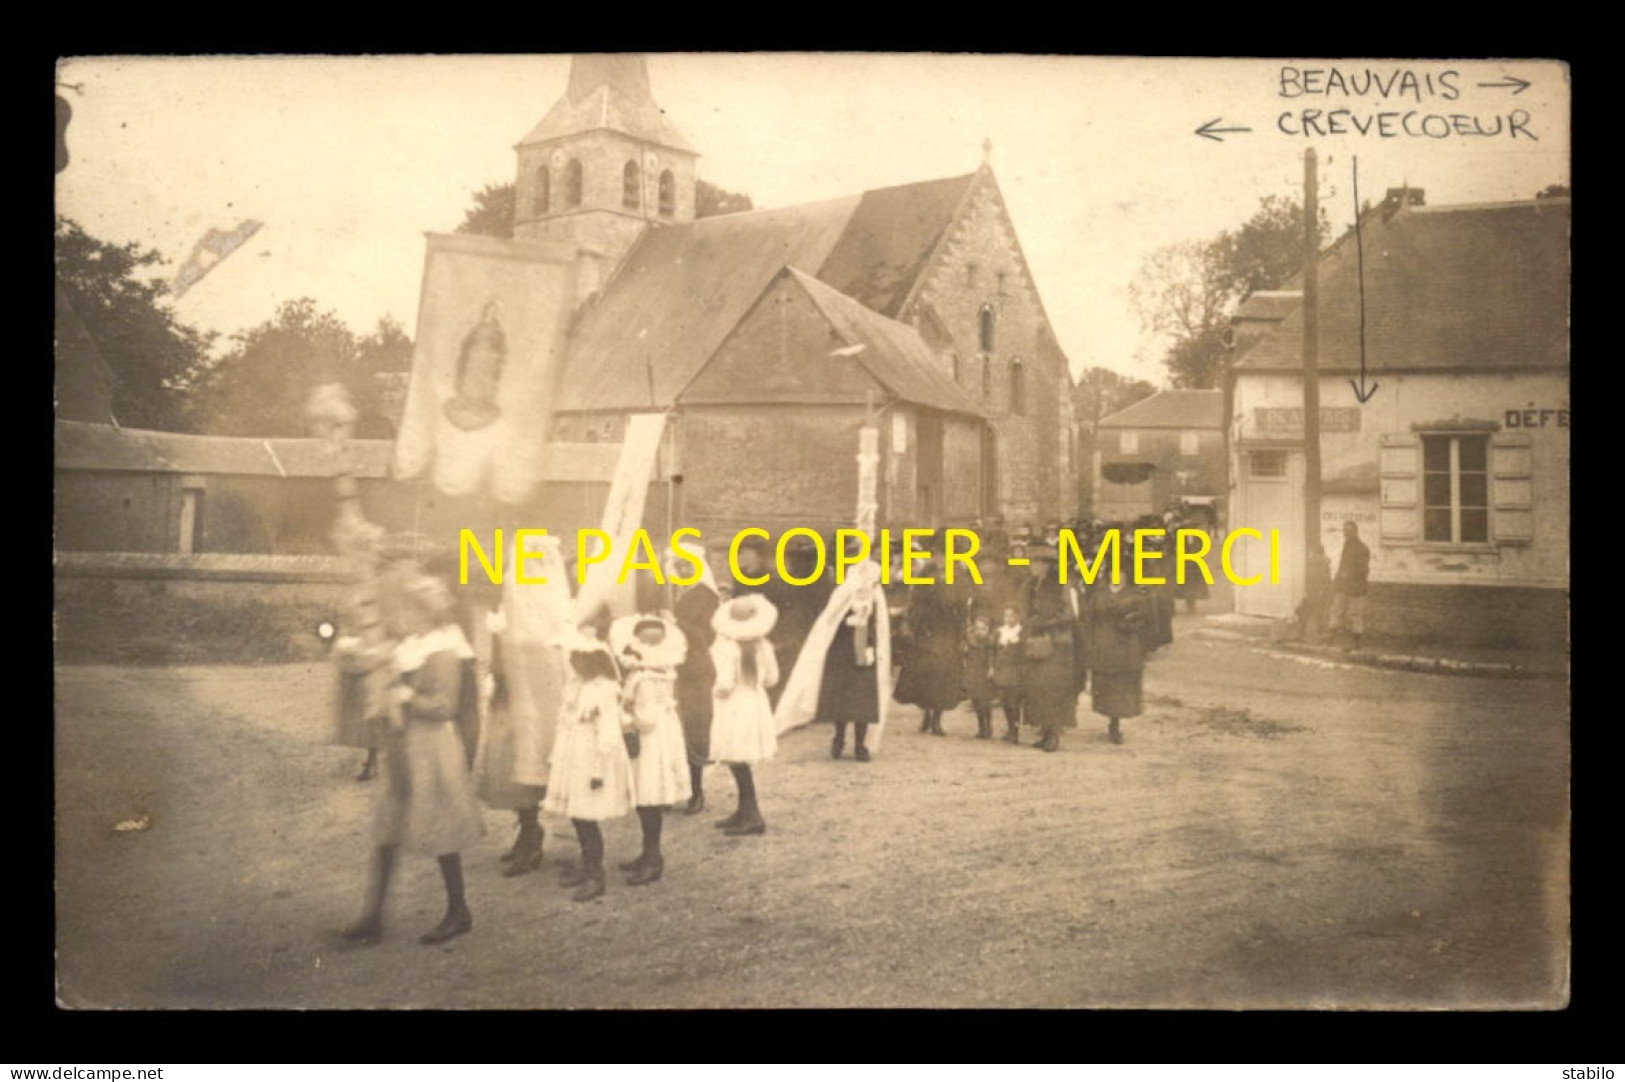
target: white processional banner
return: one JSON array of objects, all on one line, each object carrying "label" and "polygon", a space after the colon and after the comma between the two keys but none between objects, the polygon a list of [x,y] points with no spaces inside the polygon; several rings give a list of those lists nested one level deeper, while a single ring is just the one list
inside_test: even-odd
[{"label": "white processional banner", "polygon": [[430,473],[438,491],[457,497],[484,491],[501,503],[525,502],[539,481],[550,423],[552,394],[565,354],[565,334],[575,292],[573,254],[562,247],[475,236],[429,234],[411,377],[394,459],[394,476],[407,480]]},{"label": "white processional banner", "polygon": [[[640,571],[626,576],[625,582],[617,582],[643,518],[649,484],[653,475],[666,422],[666,414],[635,414],[628,419],[625,435],[600,527],[611,538],[608,556],[589,564],[574,603],[578,621],[590,620],[600,608],[607,608],[614,619],[636,611],[636,575],[648,573]],[[636,558],[648,562],[651,553],[640,551]],[[652,554],[657,565],[662,554],[657,551]],[[588,555],[596,558],[600,554],[590,551]]]}]

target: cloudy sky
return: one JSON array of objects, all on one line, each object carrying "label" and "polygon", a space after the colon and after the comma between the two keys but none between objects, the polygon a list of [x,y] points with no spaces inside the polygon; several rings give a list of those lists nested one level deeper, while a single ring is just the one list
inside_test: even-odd
[{"label": "cloudy sky", "polygon": [[[1272,61],[844,54],[655,54],[648,60],[654,95],[702,156],[700,176],[773,208],[974,170],[990,137],[994,169],[1056,330],[1075,372],[1095,364],[1162,382],[1157,350],[1128,303],[1126,287],[1149,252],[1171,242],[1204,238],[1245,221],[1263,195],[1301,192],[1303,150],[1312,144],[1321,158],[1321,192],[1339,232],[1352,221],[1351,163],[1358,156],[1362,200],[1404,182],[1426,190],[1428,204],[1524,199],[1569,175],[1569,86],[1563,66],[1541,62]],[[265,58],[87,58],[64,61],[57,76],[75,112],[68,139],[72,165],[57,179],[57,208],[103,239],[154,246],[178,267],[204,232],[258,218],[265,228],[180,299],[179,314],[198,326],[228,333],[267,319],[282,300],[309,295],[362,331],[387,313],[414,328],[425,232],[452,231],[482,185],[512,179],[514,145],[565,90],[568,56]],[[1307,109],[1350,109],[1363,125],[1377,112],[1407,113],[1427,134],[1355,134],[1306,137],[1281,131],[1279,117]],[[1433,137],[1454,113],[1503,135]],[[1253,130],[1205,140],[1194,129],[1214,118]],[[1282,68],[1329,69],[1348,75],[1289,78],[1283,95]],[[1514,108],[1525,113],[1518,138],[1507,137]],[[1531,82],[1520,94],[1503,84],[1507,75]],[[1389,95],[1363,80],[1368,67]]]}]

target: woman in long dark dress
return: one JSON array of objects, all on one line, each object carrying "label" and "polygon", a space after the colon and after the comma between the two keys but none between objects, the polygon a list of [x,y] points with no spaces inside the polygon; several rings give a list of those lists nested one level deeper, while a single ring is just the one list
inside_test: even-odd
[{"label": "woman in long dark dress", "polygon": [[[880,630],[877,606],[884,601],[872,591],[860,589],[856,592],[831,641],[825,660],[820,687],[817,717],[831,720],[836,728],[831,747],[832,757],[839,759],[844,749],[848,724],[852,725],[854,733],[854,759],[859,762],[871,761],[866,739],[870,725],[879,724],[878,666],[880,659]],[[862,565],[851,574],[863,574],[874,565]]]},{"label": "woman in long dark dress", "polygon": [[[710,652],[715,635],[711,622],[721,600],[712,569],[700,553],[702,577],[690,586],[677,586],[672,615],[687,640],[687,655],[677,671],[677,701],[687,749],[692,796],[682,811],[691,816],[704,810],[703,772],[709,756],[709,733],[712,717],[712,688],[715,681],[715,671]],[[693,571],[668,547],[665,570],[668,577],[690,577]]]},{"label": "woman in long dark dress", "polygon": [[1119,719],[1138,716],[1142,713],[1142,680],[1146,647],[1145,638],[1154,632],[1153,603],[1144,588],[1125,583],[1114,585],[1098,583],[1088,593],[1085,625],[1088,635],[1088,654],[1092,680],[1092,710],[1109,719],[1108,735],[1113,743],[1123,743]]},{"label": "woman in long dark dress", "polygon": [[911,634],[911,648],[899,676],[893,696],[897,702],[920,706],[924,712],[920,731],[945,736],[941,723],[941,714],[964,700],[960,647],[963,631],[960,605],[955,591],[942,582],[940,566],[934,560],[923,563],[918,577],[937,580],[930,584],[911,587],[908,611],[908,621]]},{"label": "woman in long dark dress", "polygon": [[1077,697],[1083,683],[1077,668],[1075,642],[1079,629],[1079,607],[1073,586],[1057,581],[1058,554],[1054,546],[1036,545],[1028,549],[1031,574],[1027,587],[1023,628],[1026,689],[1024,708],[1026,719],[1040,729],[1041,737],[1035,746],[1049,753],[1059,750],[1060,730],[1073,723]]}]

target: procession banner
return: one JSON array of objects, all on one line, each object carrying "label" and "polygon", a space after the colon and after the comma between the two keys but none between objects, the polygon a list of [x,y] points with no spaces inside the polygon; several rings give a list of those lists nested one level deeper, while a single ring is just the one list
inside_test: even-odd
[{"label": "procession banner", "polygon": [[429,234],[412,369],[401,429],[395,445],[394,476],[405,480],[429,475],[439,492],[452,497],[484,492],[503,504],[523,503],[538,483],[551,417],[552,391],[565,355],[565,332],[575,292],[573,252],[561,247],[476,236]]},{"label": "procession banner", "polygon": [[557,643],[573,624],[569,589],[557,537],[532,535],[525,538],[525,575],[535,581],[519,584],[519,562],[516,551],[505,567],[500,641],[502,668],[508,691],[508,708],[513,714],[513,780],[522,785],[540,786],[548,784],[547,768],[566,681],[565,659]]},{"label": "procession banner", "polygon": [[[624,582],[618,582],[636,531],[641,527],[646,500],[666,422],[666,414],[635,414],[628,419],[625,436],[601,522],[601,528],[611,539],[608,556],[597,560],[598,552],[588,552],[596,559],[588,566],[577,595],[575,608],[578,622],[590,619],[601,606],[606,606],[614,618],[632,614],[636,608],[635,576],[628,575]],[[638,558],[647,560],[651,554],[641,551]],[[654,552],[657,563],[662,553]]]},{"label": "procession banner", "polygon": [[891,693],[891,642],[889,612],[883,590],[878,581],[880,568],[877,563],[867,562],[856,567],[833,593],[807,635],[774,713],[775,728],[779,734],[813,721],[817,714],[824,670],[830,648],[839,629],[864,590],[869,591],[876,616],[876,658],[877,722],[873,729],[872,750],[878,750]]}]

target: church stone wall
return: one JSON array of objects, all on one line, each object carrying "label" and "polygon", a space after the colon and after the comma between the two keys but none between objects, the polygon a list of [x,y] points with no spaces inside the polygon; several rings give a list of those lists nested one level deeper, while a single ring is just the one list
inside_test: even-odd
[{"label": "church stone wall", "polygon": [[[1059,354],[1044,341],[1043,317],[1038,295],[1021,256],[1012,225],[993,184],[984,180],[974,189],[968,206],[949,232],[903,318],[919,325],[927,305],[952,339],[951,349],[959,355],[959,384],[984,402],[1000,433],[999,511],[1009,524],[1041,523],[1060,515],[1057,470],[1061,450],[1058,404]],[[980,317],[984,306],[991,306],[995,316],[993,350],[984,354],[980,348]],[[1014,409],[1012,371],[1019,359],[1023,376],[1023,411]],[[945,350],[941,355],[942,371],[952,379],[952,361]]]}]

